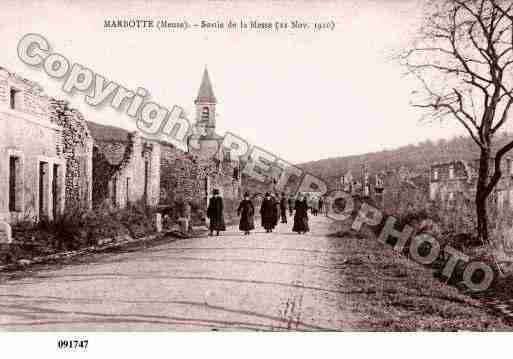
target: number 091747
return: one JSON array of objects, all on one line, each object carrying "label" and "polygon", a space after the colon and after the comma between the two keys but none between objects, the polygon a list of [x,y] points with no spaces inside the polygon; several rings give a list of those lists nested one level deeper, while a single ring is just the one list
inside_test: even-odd
[{"label": "number 091747", "polygon": [[57,345],[59,349],[87,349],[88,344],[88,340],[65,340],[59,339]]}]

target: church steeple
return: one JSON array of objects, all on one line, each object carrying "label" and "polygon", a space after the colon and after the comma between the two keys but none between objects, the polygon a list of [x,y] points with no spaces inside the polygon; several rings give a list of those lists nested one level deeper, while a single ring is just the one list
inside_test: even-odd
[{"label": "church steeple", "polygon": [[197,97],[195,101],[196,109],[196,127],[203,128],[208,136],[214,136],[216,123],[215,118],[216,105],[217,101],[214,94],[207,68],[205,67],[203,74],[202,80]]},{"label": "church steeple", "polygon": [[201,85],[199,90],[198,95],[195,101],[196,104],[201,103],[217,103],[217,101],[213,92],[213,91],[210,79],[207,68],[205,67],[203,74]]}]

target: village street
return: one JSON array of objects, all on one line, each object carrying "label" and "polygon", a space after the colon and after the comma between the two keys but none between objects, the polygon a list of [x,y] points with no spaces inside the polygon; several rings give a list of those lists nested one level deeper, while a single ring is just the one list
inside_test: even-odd
[{"label": "village street", "polygon": [[176,241],[135,251],[97,255],[84,262],[59,267],[51,266],[15,279],[0,279],[0,330],[79,330],[83,331],[106,330],[134,331],[139,330],[304,330],[311,331],[334,330],[455,329],[502,328],[500,320],[481,309],[478,304],[424,274],[426,270],[403,258],[393,257],[372,240],[326,237],[330,220],[320,216],[311,218],[311,232],[305,235],[291,234],[289,225],[279,224],[278,233],[266,234],[259,226],[252,236],[243,236],[233,226],[221,237],[203,237]]}]

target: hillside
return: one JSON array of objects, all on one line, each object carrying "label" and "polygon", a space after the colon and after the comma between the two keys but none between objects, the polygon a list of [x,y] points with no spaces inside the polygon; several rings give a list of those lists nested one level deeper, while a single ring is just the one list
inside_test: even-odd
[{"label": "hillside", "polygon": [[[366,163],[371,173],[375,173],[385,169],[392,170],[404,166],[418,173],[425,172],[434,163],[458,159],[467,160],[478,158],[479,154],[477,145],[468,137],[457,137],[449,140],[444,139],[435,142],[428,140],[416,145],[408,145],[396,149],[358,155],[343,157],[331,158],[299,164],[299,167],[331,183],[349,170],[355,175],[360,175],[362,164]],[[513,140],[513,133],[505,133],[497,136],[497,147],[502,145],[509,141]],[[509,155],[513,157],[513,152]]]}]

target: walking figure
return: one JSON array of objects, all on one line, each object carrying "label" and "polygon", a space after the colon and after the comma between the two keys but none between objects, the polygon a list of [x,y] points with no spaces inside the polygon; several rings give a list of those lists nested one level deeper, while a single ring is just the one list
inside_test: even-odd
[{"label": "walking figure", "polygon": [[295,209],[293,231],[300,234],[305,233],[309,231],[308,220],[308,207],[307,200],[306,196],[299,196],[295,203]]},{"label": "walking figure", "polygon": [[254,229],[254,207],[252,202],[249,198],[249,194],[247,191],[244,195],[244,199],[241,201],[237,211],[237,213],[240,217],[239,229],[244,232],[245,235],[249,235],[250,231]]},{"label": "walking figure", "polygon": [[274,205],[273,210],[273,231],[278,224],[278,223],[280,216],[280,202],[278,199],[278,195],[276,194],[271,194],[271,198],[273,202]]},{"label": "walking figure", "polygon": [[324,210],[324,203],[322,195],[320,198],[319,196],[318,205],[318,211],[322,214]]},{"label": "walking figure", "polygon": [[323,211],[325,216],[327,217],[330,209],[332,205],[331,198],[328,196],[326,196],[324,206],[324,211]]},{"label": "walking figure", "polygon": [[260,210],[262,228],[263,227],[265,228],[267,233],[271,233],[275,225],[276,206],[269,192],[267,192],[261,205]]},{"label": "walking figure", "polygon": [[294,199],[292,195],[290,197],[289,195],[288,201],[288,205],[290,216],[294,215],[293,214],[294,204]]},{"label": "walking figure", "polygon": [[287,223],[287,200],[284,192],[282,192],[282,194],[280,202],[280,209],[281,219],[281,223]]},{"label": "walking figure", "polygon": [[319,210],[318,205],[318,200],[314,198],[314,199],[311,200],[312,205],[311,206],[311,212],[313,216],[317,216]]},{"label": "walking figure", "polygon": [[219,232],[226,230],[223,211],[223,202],[222,198],[219,194],[219,189],[213,189],[213,195],[210,199],[207,211],[207,216],[210,221],[210,228],[209,226],[210,231],[209,235],[212,236],[214,231],[216,231],[216,235],[219,236]]}]

